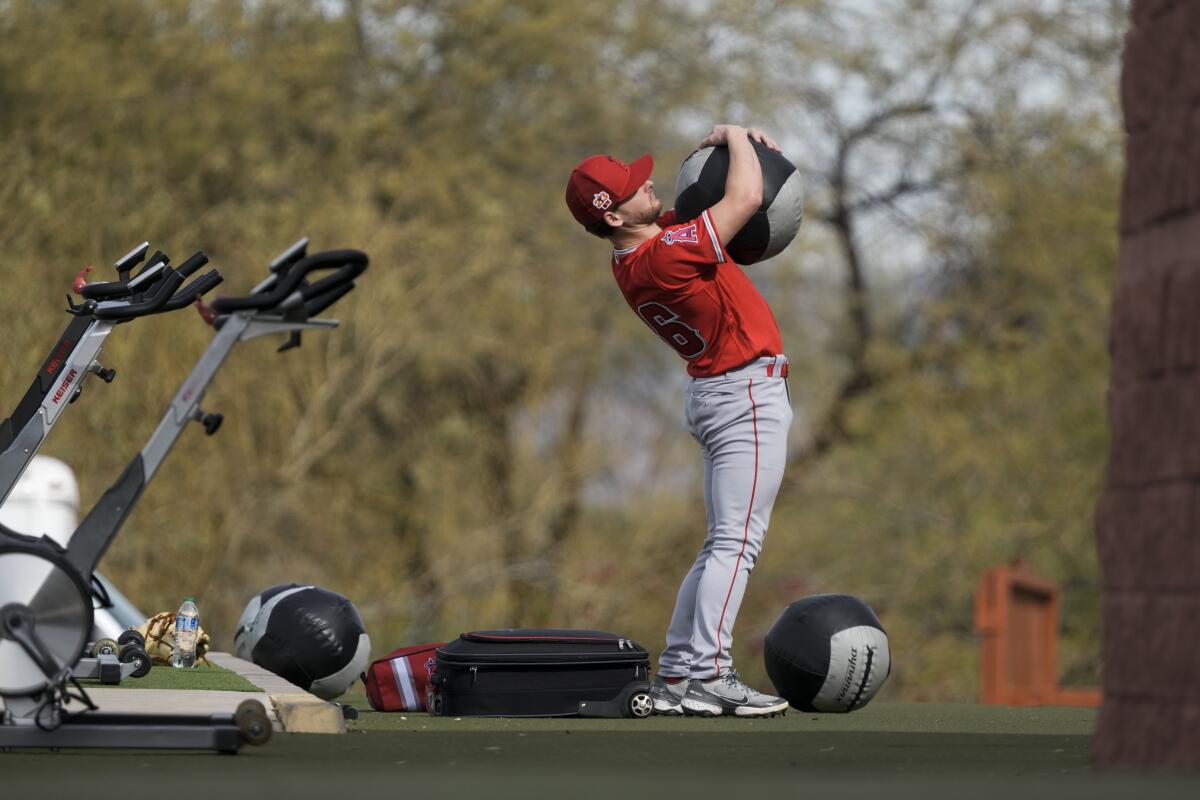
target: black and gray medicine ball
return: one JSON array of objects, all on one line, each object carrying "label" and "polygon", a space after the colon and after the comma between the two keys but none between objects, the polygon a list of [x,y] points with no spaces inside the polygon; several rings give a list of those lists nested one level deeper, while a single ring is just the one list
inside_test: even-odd
[{"label": "black and gray medicine ball", "polygon": [[889,675],[891,662],[887,636],[874,612],[866,603],[849,595],[818,595],[802,599],[789,605],[767,634],[763,644],[766,670],[778,693],[794,707],[804,711],[847,712],[863,708],[878,691]]},{"label": "black and gray medicine ball", "polygon": [[323,699],[330,700],[343,694],[366,668],[370,653],[370,641],[358,612],[350,600],[337,593],[312,585],[282,584],[268,588],[250,600],[240,618],[234,640],[236,656],[252,662]]},{"label": "black and gray medicine ball", "polygon": [[[763,202],[759,209],[731,241],[725,243],[727,253],[737,263],[747,265],[773,257],[783,250],[794,238],[799,229],[803,214],[803,189],[800,175],[792,163],[780,153],[752,140],[763,172]],[[722,145],[705,147],[694,152],[684,161],[677,176],[675,208],[679,222],[694,219],[724,196],[729,160],[728,148]]]}]

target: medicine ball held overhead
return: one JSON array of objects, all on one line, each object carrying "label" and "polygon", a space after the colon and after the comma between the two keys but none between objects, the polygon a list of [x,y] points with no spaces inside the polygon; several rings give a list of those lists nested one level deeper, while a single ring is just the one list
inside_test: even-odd
[{"label": "medicine ball held overhead", "polygon": [[369,659],[370,641],[358,612],[348,599],[334,592],[310,585],[282,584],[268,588],[250,600],[240,618],[234,641],[236,656],[252,662],[323,699],[330,700],[343,694],[365,669]]},{"label": "medicine ball held overhead", "polygon": [[791,603],[769,631],[764,641],[765,668],[779,694],[793,706],[804,711],[847,712],[863,708],[878,691],[890,673],[891,662],[887,636],[873,610],[859,599],[845,595],[817,595]]},{"label": "medicine ball held overhead", "polygon": [[[803,189],[800,175],[792,163],[780,153],[752,140],[763,172],[763,202],[759,209],[733,239],[725,244],[729,256],[737,263],[747,265],[773,257],[783,250],[794,238],[801,224],[803,212]],[[722,145],[705,147],[692,153],[681,166],[677,179],[675,207],[679,221],[692,220],[723,197],[729,162],[728,148]]]}]

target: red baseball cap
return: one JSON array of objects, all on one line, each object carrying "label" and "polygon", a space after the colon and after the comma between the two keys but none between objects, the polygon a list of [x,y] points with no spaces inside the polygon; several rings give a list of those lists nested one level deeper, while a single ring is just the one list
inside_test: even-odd
[{"label": "red baseball cap", "polygon": [[653,169],[653,158],[649,153],[628,164],[607,155],[594,155],[584,160],[573,170],[566,189],[566,202],[576,220],[586,226],[603,218],[604,213],[629,199],[649,178]]}]

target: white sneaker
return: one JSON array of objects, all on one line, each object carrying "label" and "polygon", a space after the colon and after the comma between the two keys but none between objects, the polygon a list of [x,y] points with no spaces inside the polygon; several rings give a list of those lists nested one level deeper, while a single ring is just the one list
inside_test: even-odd
[{"label": "white sneaker", "polygon": [[693,680],[688,683],[688,687],[680,702],[683,712],[689,715],[709,717],[727,715],[750,717],[771,717],[784,714],[789,705],[786,700],[759,692],[749,687],[741,681],[736,671],[731,670],[719,677],[707,680]]},{"label": "white sneaker", "polygon": [[654,714],[675,716],[684,714],[681,704],[681,700],[687,690],[689,681],[685,679],[672,684],[665,681],[661,675],[657,675],[650,686],[649,693],[653,701]]}]

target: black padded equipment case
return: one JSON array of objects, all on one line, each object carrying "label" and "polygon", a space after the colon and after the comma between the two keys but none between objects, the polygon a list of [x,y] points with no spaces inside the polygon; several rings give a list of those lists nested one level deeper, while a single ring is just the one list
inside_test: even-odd
[{"label": "black padded equipment case", "polygon": [[506,629],[468,632],[436,649],[436,669],[431,679],[430,714],[446,716],[552,717],[562,716],[646,717],[653,711],[648,692],[649,657],[646,650],[627,638],[601,631],[558,629]]}]

